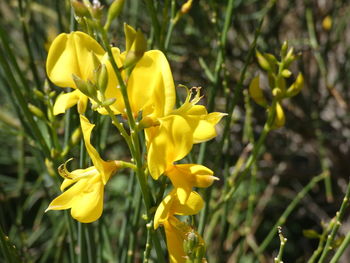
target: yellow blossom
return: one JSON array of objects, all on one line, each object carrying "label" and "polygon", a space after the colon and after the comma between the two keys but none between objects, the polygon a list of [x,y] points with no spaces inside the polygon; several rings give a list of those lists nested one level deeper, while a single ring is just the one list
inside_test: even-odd
[{"label": "yellow blossom", "polygon": [[[158,207],[155,214],[154,221],[154,227],[155,229],[159,227],[159,225],[163,225],[165,230],[170,262],[173,263],[177,263],[186,262],[186,256],[185,252],[183,248],[183,244],[187,234],[193,231],[191,227],[182,222],[175,217],[175,215],[193,215],[198,213],[202,209],[203,205],[203,201],[199,194],[195,192],[191,192],[189,197],[185,204],[181,204],[178,198],[175,190],[172,190],[164,199]],[[204,242],[201,238],[201,241],[204,245]]]},{"label": "yellow blossom", "polygon": [[[205,107],[201,105],[196,105],[201,98],[197,87],[188,91],[187,99],[180,108],[172,110],[166,115],[149,114],[148,118],[153,118],[159,124],[145,129],[148,152],[147,156],[148,166],[151,174],[154,179],[158,179],[160,175],[164,173],[168,167],[177,161],[185,157],[190,151],[194,143],[200,143],[214,138],[217,134],[215,128],[216,125],[225,114],[218,112],[208,113]],[[197,92],[193,99],[191,99],[193,95],[193,90]],[[161,88],[167,90],[166,86]],[[158,112],[162,112],[160,109]]]},{"label": "yellow blossom", "polygon": [[[65,178],[61,186],[61,191],[65,191],[63,193],[54,199],[46,210],[58,210],[71,209],[71,213],[72,217],[83,223],[87,223],[95,221],[101,216],[103,208],[104,185],[106,184],[112,174],[118,169],[119,165],[118,161],[104,161],[94,147],[90,143],[91,132],[95,125],[91,124],[86,117],[80,115],[81,126],[84,140],[87,151],[92,161],[93,166],[83,169],[79,169],[69,172],[66,168],[66,163],[60,166],[59,173]],[[65,189],[70,186],[68,190]]]}]

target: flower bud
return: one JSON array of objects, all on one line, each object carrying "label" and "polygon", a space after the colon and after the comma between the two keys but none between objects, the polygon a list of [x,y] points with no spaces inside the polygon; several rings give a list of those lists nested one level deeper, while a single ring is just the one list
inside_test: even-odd
[{"label": "flower bud", "polygon": [[282,107],[278,101],[275,106],[276,113],[275,114],[275,118],[273,126],[275,128],[279,128],[284,126],[285,122],[285,115]]},{"label": "flower bud", "polygon": [[281,53],[280,51],[281,58],[284,58],[286,56],[288,48],[288,42],[286,41],[284,41],[281,48]]},{"label": "flower bud", "polygon": [[78,17],[88,17],[89,15],[89,11],[85,4],[79,1],[74,0],[70,2],[72,3],[71,4],[75,14]]},{"label": "flower bud", "polygon": [[286,92],[286,96],[288,97],[292,97],[296,95],[301,91],[304,86],[304,79],[302,74],[300,73],[299,73],[295,82],[290,86]]},{"label": "flower bud", "polygon": [[124,31],[126,43],[126,51],[127,53],[130,49],[135,39],[136,35],[136,30],[131,26],[125,23],[124,24]]},{"label": "flower bud", "polygon": [[36,97],[43,101],[45,100],[45,96],[44,93],[39,90],[35,88],[33,91]]},{"label": "flower bud", "polygon": [[285,69],[282,71],[282,75],[284,78],[288,78],[292,75],[291,71],[287,70],[289,69]]},{"label": "flower bud", "polygon": [[102,102],[102,106],[109,106],[115,103],[116,99],[117,98],[111,98],[107,99]]},{"label": "flower bud", "polygon": [[258,51],[256,51],[256,56],[259,64],[263,69],[267,71],[271,71],[271,68],[268,60]]},{"label": "flower bud", "polygon": [[97,80],[97,86],[101,93],[104,94],[107,87],[108,81],[108,72],[106,67],[105,64],[102,64],[98,73]]},{"label": "flower bud", "polygon": [[256,76],[251,82],[249,86],[249,93],[252,98],[255,102],[263,107],[267,107],[268,103],[259,84],[259,76]]},{"label": "flower bud", "polygon": [[72,78],[75,84],[77,89],[79,89],[81,92],[87,96],[89,96],[89,90],[88,92],[87,82],[83,81],[81,78],[74,74],[72,74]]},{"label": "flower bud", "polygon": [[38,107],[34,105],[29,103],[28,106],[29,111],[34,115],[40,119],[41,119],[45,120],[46,118],[43,112]]},{"label": "flower bud", "polygon": [[333,22],[332,24],[332,20],[331,15],[330,17],[329,15],[325,17],[322,22],[322,27],[325,31],[329,31],[331,29]]},{"label": "flower bud", "polygon": [[108,30],[113,20],[120,15],[120,14],[123,9],[124,4],[125,0],[115,0],[111,5],[109,8],[107,16],[107,19],[104,27],[106,31],[107,30]]},{"label": "flower bud", "polygon": [[272,95],[275,97],[280,99],[282,97],[282,93],[281,89],[276,87],[276,89],[275,87],[272,91]]},{"label": "flower bud", "polygon": [[288,68],[290,64],[294,61],[295,61],[296,57],[294,54],[294,50],[292,47],[288,52],[285,58],[284,63],[284,67],[287,68]]},{"label": "flower bud", "polygon": [[187,2],[182,5],[181,9],[181,13],[184,14],[188,13],[192,6],[192,4],[193,0],[188,0]]},{"label": "flower bud", "polygon": [[124,68],[126,68],[134,66],[142,57],[147,48],[147,42],[145,38],[140,30],[139,29],[136,33],[136,35],[131,47],[127,53],[124,63]]},{"label": "flower bud", "polygon": [[77,128],[73,131],[69,144],[70,143],[72,145],[76,145],[80,140],[82,132],[81,133],[81,128],[79,127]]}]

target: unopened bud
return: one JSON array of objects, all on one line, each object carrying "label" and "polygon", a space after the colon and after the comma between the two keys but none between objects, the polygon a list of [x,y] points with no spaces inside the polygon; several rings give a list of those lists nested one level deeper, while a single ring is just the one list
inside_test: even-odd
[{"label": "unopened bud", "polygon": [[97,69],[101,66],[101,62],[100,60],[97,56],[92,50],[90,53],[90,55],[91,55],[94,67],[94,70],[99,70]]},{"label": "unopened bud", "polygon": [[81,92],[87,96],[89,96],[88,86],[87,82],[81,79],[81,78],[74,74],[72,74],[72,78],[75,84],[77,89],[79,89]]},{"label": "unopened bud", "polygon": [[29,103],[28,106],[28,108],[32,114],[41,119],[45,120],[45,116],[43,112],[38,107],[34,105]]},{"label": "unopened bud", "polygon": [[280,88],[275,88],[272,90],[272,94],[274,97],[281,98],[282,94],[282,92]]},{"label": "unopened bud", "polygon": [[124,4],[125,0],[115,0],[111,5],[109,8],[106,22],[104,27],[106,31],[107,30],[108,30],[112,22],[115,18],[119,16],[119,15],[123,9]]},{"label": "unopened bud", "polygon": [[322,22],[322,26],[325,31],[329,31],[331,29],[333,22],[332,24],[332,20],[331,15],[330,17],[329,15],[325,17]]},{"label": "unopened bud", "polygon": [[286,62],[284,64],[285,68],[288,68],[291,63],[296,59],[296,56],[294,54],[294,50],[292,47],[288,52],[286,56],[284,61]]},{"label": "unopened bud", "polygon": [[292,97],[296,95],[301,91],[304,86],[304,79],[302,74],[300,73],[299,73],[295,82],[290,86],[286,92],[286,96],[288,97]]},{"label": "unopened bud", "polygon": [[282,71],[282,75],[284,78],[288,78],[292,75],[291,71],[287,70],[289,69],[285,69]]},{"label": "unopened bud", "polygon": [[133,43],[135,39],[136,35],[136,30],[131,26],[125,23],[124,24],[124,31],[126,43],[126,52],[128,52],[130,50]]},{"label": "unopened bud", "polygon": [[193,259],[195,258],[195,251],[198,245],[199,245],[199,241],[198,234],[193,231],[187,233],[183,243],[183,246],[185,254],[190,258]]},{"label": "unopened bud", "polygon": [[263,107],[267,107],[268,103],[259,84],[259,76],[256,76],[251,82],[249,86],[249,93],[252,98],[255,102]]},{"label": "unopened bud", "polygon": [[102,94],[104,94],[107,87],[108,81],[108,72],[106,67],[105,64],[102,64],[99,72],[97,80],[97,84],[98,88]]},{"label": "unopened bud", "polygon": [[44,93],[39,90],[35,88],[33,91],[34,91],[34,93],[36,96],[37,97],[41,100],[44,100],[45,98],[45,97]]},{"label": "unopened bud", "polygon": [[70,142],[71,145],[75,145],[80,141],[81,135],[81,128],[79,127],[75,129],[72,134]]},{"label": "unopened bud", "polygon": [[54,177],[56,174],[54,167],[53,169],[53,164],[51,160],[50,162],[50,160],[46,158],[45,161],[45,165],[50,176]]},{"label": "unopened bud", "polygon": [[70,2],[72,3],[71,4],[73,9],[76,16],[81,17],[85,17],[89,16],[89,11],[85,4],[79,1],[74,0]]},{"label": "unopened bud", "polygon": [[256,51],[256,56],[259,64],[263,69],[267,71],[271,71],[271,68],[269,63],[267,59],[258,51]]},{"label": "unopened bud", "polygon": [[126,68],[134,66],[142,57],[144,53],[147,49],[147,42],[144,36],[140,30],[139,29],[136,33],[136,35],[133,43],[130,49],[127,53],[124,63],[124,68]]},{"label": "unopened bud", "polygon": [[278,101],[275,106],[275,111],[276,109],[274,124],[273,123],[274,128],[279,128],[284,126],[285,122],[285,115],[282,107]]},{"label": "unopened bud", "polygon": [[109,106],[115,103],[116,99],[117,98],[111,98],[107,99],[102,102],[102,106]]},{"label": "unopened bud", "polygon": [[184,4],[182,5],[181,9],[181,13],[184,14],[188,13],[192,6],[192,4],[193,0],[189,0]]},{"label": "unopened bud", "polygon": [[288,42],[286,41],[284,41],[281,48],[281,53],[280,51],[281,58],[284,58],[286,56],[288,48]]}]

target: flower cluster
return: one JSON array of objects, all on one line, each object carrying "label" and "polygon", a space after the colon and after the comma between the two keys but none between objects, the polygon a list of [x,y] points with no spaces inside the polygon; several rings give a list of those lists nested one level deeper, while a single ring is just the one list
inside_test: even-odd
[{"label": "flower cluster", "polygon": [[[194,191],[195,187],[209,187],[217,178],[213,176],[213,171],[203,165],[193,164],[177,163],[188,155],[194,145],[214,138],[216,134],[215,126],[225,114],[217,112],[208,113],[205,107],[197,104],[201,100],[200,89],[196,87],[187,90],[186,101],[176,109],[176,92],[169,64],[164,54],[158,50],[146,51],[146,45],[142,33],[125,24],[126,51],[122,52],[116,47],[103,48],[94,38],[82,32],[63,33],[56,37],[49,50],[46,67],[49,79],[57,86],[64,88],[72,88],[72,92],[64,92],[58,96],[54,105],[54,115],[63,113],[72,106],[77,105],[83,137],[87,151],[94,166],[69,172],[64,164],[59,167],[59,174],[65,178],[60,189],[64,192],[51,202],[47,210],[71,209],[71,216],[81,222],[93,222],[102,215],[104,187],[112,175],[119,169],[126,167],[123,161],[104,161],[89,141],[94,125],[90,123],[85,114],[90,100],[92,109],[102,114],[110,114],[115,125],[117,115],[127,120],[134,119],[135,127],[130,126],[130,133],[143,131],[146,139],[147,157],[146,168],[153,179],[157,180],[160,176],[167,176],[173,185],[163,200],[159,200],[154,217],[154,229],[163,226],[165,230],[170,258],[170,262],[183,262],[189,254],[182,245],[190,233],[198,235],[192,228],[178,219],[175,215],[195,215],[203,208],[203,200],[199,194]],[[199,237],[196,249],[203,254],[204,241]]]},{"label": "flower cluster", "polygon": [[256,56],[259,64],[263,70],[267,72],[268,78],[268,82],[272,97],[271,102],[268,101],[260,85],[260,79],[258,75],[250,82],[249,91],[251,97],[256,103],[265,108],[270,112],[274,112],[273,124],[273,128],[279,128],[285,126],[285,115],[281,104],[284,99],[293,97],[301,91],[304,85],[304,80],[303,76],[300,72],[295,80],[287,89],[286,79],[288,79],[292,76],[292,72],[289,69],[290,65],[298,58],[294,53],[293,47],[288,50],[288,43],[285,41],[281,49],[281,59],[279,62],[273,54],[256,52]]}]

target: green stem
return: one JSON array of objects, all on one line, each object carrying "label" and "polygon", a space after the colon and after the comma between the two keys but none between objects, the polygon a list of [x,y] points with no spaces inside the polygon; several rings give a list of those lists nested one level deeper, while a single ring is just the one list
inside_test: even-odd
[{"label": "green stem", "polygon": [[279,226],[284,225],[288,217],[295,208],[297,205],[304,197],[320,180],[324,179],[325,175],[324,173],[321,174],[315,177],[300,191],[280,217],[272,228],[268,235],[266,237],[261,244],[258,249],[257,252],[259,254],[263,253],[267,247],[270,243],[276,233],[278,225]]},{"label": "green stem", "polygon": [[350,183],[349,181],[347,189],[346,194],[341,205],[340,210],[336,213],[335,222],[335,223],[332,228],[331,231],[330,235],[328,235],[326,243],[318,263],[322,263],[325,261],[328,254],[332,249],[333,248],[333,244],[335,237],[343,219],[346,209],[349,205],[350,191]]},{"label": "green stem", "polygon": [[319,243],[317,248],[314,252],[310,258],[307,263],[314,263],[319,256],[322,252],[324,245],[324,244],[326,241],[326,237],[330,230],[333,226],[334,224],[334,220],[331,220],[330,224],[326,227],[325,226],[322,235],[320,236]]},{"label": "green stem", "polygon": [[346,236],[345,238],[334,255],[331,260],[330,263],[334,263],[338,262],[338,261],[343,254],[346,248],[349,246],[350,242],[350,231]]},{"label": "green stem", "polygon": [[146,5],[149,13],[151,17],[152,25],[154,31],[154,35],[156,39],[156,43],[157,42],[159,46],[160,44],[160,49],[162,50],[165,48],[161,46],[163,45],[162,44],[160,40],[160,27],[159,22],[157,16],[156,10],[155,8],[152,0],[145,0]]},{"label": "green stem", "polygon": [[278,232],[280,240],[280,247],[278,255],[274,260],[274,263],[283,263],[282,258],[285,245],[287,241],[287,239],[283,236],[281,227],[279,225],[278,230]]}]

